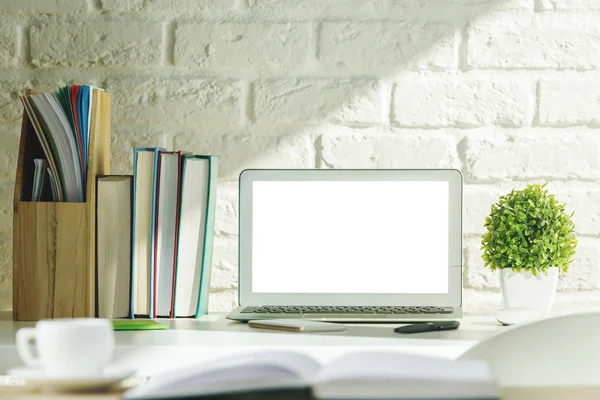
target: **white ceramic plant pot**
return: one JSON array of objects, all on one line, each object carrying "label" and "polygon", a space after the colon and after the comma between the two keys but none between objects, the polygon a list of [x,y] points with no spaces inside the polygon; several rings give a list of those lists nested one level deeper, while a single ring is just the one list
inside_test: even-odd
[{"label": "white ceramic plant pot", "polygon": [[500,275],[501,286],[505,308],[512,308],[521,307],[530,308],[538,311],[541,316],[546,316],[550,313],[556,292],[558,277],[558,267],[552,267],[547,270],[547,275],[539,272],[537,277],[529,272],[516,272],[507,268],[501,270]]}]

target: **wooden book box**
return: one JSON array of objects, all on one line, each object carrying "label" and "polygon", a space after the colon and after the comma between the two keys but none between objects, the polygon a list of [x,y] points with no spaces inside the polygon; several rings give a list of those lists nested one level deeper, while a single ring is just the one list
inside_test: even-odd
[{"label": "wooden book box", "polygon": [[95,251],[96,175],[110,175],[110,94],[95,89],[90,128],[86,197],[84,203],[64,202],[30,202],[34,171],[34,158],[44,158],[39,141],[26,113],[23,117],[15,185],[13,219],[13,320],[18,321],[36,321],[42,319],[86,317],[94,317],[96,297],[95,288]]}]

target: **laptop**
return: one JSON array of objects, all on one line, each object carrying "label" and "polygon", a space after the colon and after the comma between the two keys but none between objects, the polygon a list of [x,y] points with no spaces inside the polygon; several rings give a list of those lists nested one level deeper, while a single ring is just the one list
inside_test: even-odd
[{"label": "laptop", "polygon": [[297,170],[262,170],[252,169],[241,172],[239,184],[239,305],[226,318],[242,321],[262,319],[299,318],[339,322],[400,322],[456,319],[462,316],[462,174],[457,170],[353,170],[331,169]]}]

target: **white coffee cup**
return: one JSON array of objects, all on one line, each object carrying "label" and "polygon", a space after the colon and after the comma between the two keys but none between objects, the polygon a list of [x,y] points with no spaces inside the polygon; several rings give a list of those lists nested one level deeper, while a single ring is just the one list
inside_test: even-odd
[{"label": "white coffee cup", "polygon": [[[17,331],[16,340],[18,353],[26,365],[33,367],[41,367],[48,377],[89,377],[100,376],[103,370],[112,359],[114,350],[114,335],[111,322],[105,319],[66,319],[46,320],[38,321],[35,328],[22,328]],[[31,350],[30,343],[34,339],[39,357],[35,357]]]}]

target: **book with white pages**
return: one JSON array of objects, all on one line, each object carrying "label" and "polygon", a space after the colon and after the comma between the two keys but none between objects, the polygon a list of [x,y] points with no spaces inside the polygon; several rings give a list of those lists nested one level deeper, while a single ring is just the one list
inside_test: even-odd
[{"label": "book with white pages", "polygon": [[97,315],[101,318],[128,318],[130,314],[131,254],[131,227],[132,175],[110,175],[97,177],[96,228],[96,253]]},{"label": "book with white pages", "polygon": [[176,229],[178,202],[178,188],[180,169],[180,153],[162,151],[159,153],[158,168],[157,193],[155,243],[155,288],[155,309],[154,314],[158,317],[172,317],[171,307],[172,303],[174,276]]},{"label": "book with white pages", "polygon": [[140,147],[134,149],[133,207],[131,272],[132,276],[131,283],[131,317],[140,316],[154,318],[154,258],[156,198],[156,190],[158,155],[162,148],[144,148]]},{"label": "book with white pages", "polygon": [[214,156],[190,155],[183,155],[181,181],[181,187],[177,249],[174,308],[175,317],[198,317],[200,311],[204,312],[207,306],[212,258],[212,246],[215,212],[215,200],[218,163],[218,157]]},{"label": "book with white pages", "polygon": [[125,399],[186,398],[227,395],[305,391],[308,398],[325,399],[465,399],[491,400],[499,398],[498,388],[487,364],[477,360],[453,360],[404,354],[397,352],[378,350],[367,350],[352,352],[338,357],[322,364],[312,357],[299,352],[282,350],[278,351],[263,351],[234,356],[183,368],[158,375],[148,382],[125,393]]}]

